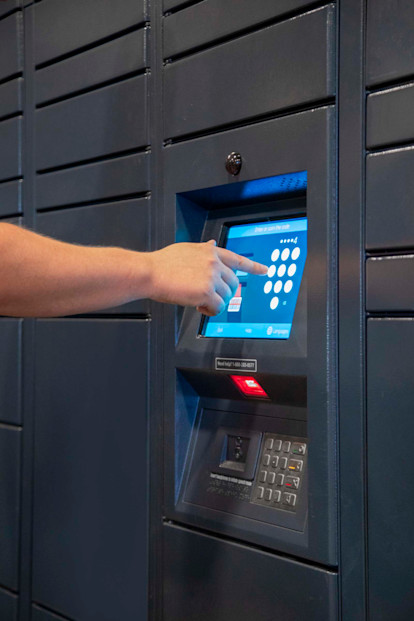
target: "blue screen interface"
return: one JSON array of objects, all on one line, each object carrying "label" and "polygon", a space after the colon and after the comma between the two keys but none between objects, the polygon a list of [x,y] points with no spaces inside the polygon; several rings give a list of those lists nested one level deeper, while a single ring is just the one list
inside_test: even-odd
[{"label": "blue screen interface", "polygon": [[289,339],[296,305],[306,260],[307,250],[307,217],[260,222],[229,226],[225,247],[234,252],[269,266],[267,276],[251,275],[239,270],[235,272],[239,280],[239,287],[224,312],[218,316],[207,318],[203,325],[202,335],[206,337],[237,338]]}]

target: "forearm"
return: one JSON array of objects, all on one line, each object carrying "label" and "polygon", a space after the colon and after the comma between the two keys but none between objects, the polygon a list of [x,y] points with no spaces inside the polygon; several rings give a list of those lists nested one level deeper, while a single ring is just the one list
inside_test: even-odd
[{"label": "forearm", "polygon": [[122,304],[138,298],[148,297],[150,291],[150,282],[149,255],[116,248],[100,248],[77,246],[56,241],[9,224],[0,224],[0,314],[10,316],[41,317],[60,316],[84,313]]},{"label": "forearm", "polygon": [[237,289],[238,281],[233,270],[239,269],[253,275],[267,274],[267,267],[222,248],[217,248],[213,239],[206,243],[178,243],[150,253],[142,253],[116,248],[101,248],[80,246],[59,242],[3,222],[0,226],[0,315],[27,317],[51,317],[87,313],[123,304],[133,300],[147,297],[159,302],[183,305],[194,306],[207,315],[213,315],[222,312]]}]

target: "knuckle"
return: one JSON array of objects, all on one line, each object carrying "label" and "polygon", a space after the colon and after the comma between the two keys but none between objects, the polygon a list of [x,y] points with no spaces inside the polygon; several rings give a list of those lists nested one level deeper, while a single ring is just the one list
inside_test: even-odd
[{"label": "knuckle", "polygon": [[213,255],[211,255],[208,259],[208,263],[209,267],[213,270],[216,270],[219,265],[219,260],[217,256]]},{"label": "knuckle", "polygon": [[211,283],[209,282],[210,283],[206,283],[206,286],[203,288],[203,292],[202,292],[205,299],[209,299],[214,293],[215,290]]}]

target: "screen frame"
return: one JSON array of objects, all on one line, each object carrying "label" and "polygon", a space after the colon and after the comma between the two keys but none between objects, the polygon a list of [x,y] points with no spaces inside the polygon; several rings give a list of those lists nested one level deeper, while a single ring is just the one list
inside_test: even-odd
[{"label": "screen frame", "polygon": [[[307,222],[307,232],[308,228],[308,219],[305,208],[302,213],[298,213],[282,215],[275,217],[271,216],[259,218],[256,216],[250,219],[239,221],[230,220],[223,223],[218,239],[217,246],[225,249],[230,228],[237,226],[249,225],[298,219],[302,218],[306,218]],[[204,332],[209,321],[210,317],[203,315],[200,321],[199,330],[196,336],[205,339],[216,339],[221,338],[224,340],[244,340],[247,338],[242,336],[228,337],[206,336]],[[293,328],[295,315],[303,279],[304,281],[306,266],[306,260],[301,280],[291,324],[291,331]],[[291,333],[287,339],[272,339],[264,337],[249,337],[248,341],[285,341],[291,339]]]},{"label": "screen frame", "polygon": [[209,211],[200,236],[200,241],[204,242],[213,239],[221,243],[221,236],[226,234],[225,226],[233,224],[253,223],[262,221],[300,217],[308,217],[308,253],[289,339],[279,339],[207,338],[199,335],[200,317],[194,308],[186,307],[176,326],[176,338],[175,365],[177,369],[186,369],[201,370],[207,368],[214,368],[214,361],[218,357],[249,359],[260,359],[260,368],[263,373],[273,373],[276,362],[281,375],[305,377],[307,373],[308,339],[308,296],[307,285],[311,264],[309,252],[311,247],[310,238],[309,213],[307,207],[307,195],[303,195],[271,201],[264,203],[236,206]]}]

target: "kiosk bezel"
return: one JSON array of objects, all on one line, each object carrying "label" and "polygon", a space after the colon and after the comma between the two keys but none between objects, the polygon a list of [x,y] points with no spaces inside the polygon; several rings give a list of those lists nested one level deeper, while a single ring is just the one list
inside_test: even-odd
[{"label": "kiosk bezel", "polygon": [[[260,364],[256,365],[259,372],[265,374],[274,373],[276,360],[280,375],[305,377],[306,373],[307,343],[307,296],[308,278],[307,264],[304,271],[292,323],[291,333],[289,339],[278,340],[274,339],[208,338],[200,335],[200,316],[190,308],[185,309],[178,330],[176,349],[176,368],[203,369],[207,357],[214,361],[218,357],[246,359],[256,359],[255,351],[260,351]],[[246,205],[211,211],[208,214],[200,241],[215,239],[220,243],[228,226],[249,222],[300,217],[306,217],[306,198],[304,197],[286,198],[259,205]],[[255,208],[254,217],[249,219],[247,215]]]},{"label": "kiosk bezel", "polygon": [[[301,318],[301,306],[307,318],[307,325],[293,329],[291,338],[284,341],[247,340],[240,346],[239,339],[211,339],[198,337],[199,318],[194,310],[165,309],[164,320],[164,456],[164,509],[165,519],[331,566],[337,565],[337,472],[336,449],[337,419],[336,383],[336,247],[337,243],[335,195],[335,106],[319,108],[167,146],[164,150],[165,171],[164,200],[165,229],[170,234],[162,243],[207,239],[227,208],[232,210],[237,202],[219,204],[210,198],[215,193],[197,194],[200,189],[241,183],[307,170],[306,213],[308,220],[308,252],[305,270],[307,287],[300,286],[306,299],[296,306],[294,322]],[[252,418],[262,416],[271,424],[300,425],[299,435],[308,439],[308,509],[305,529],[299,530],[249,519],[180,500],[185,484],[185,476],[202,410],[233,412]],[[284,384],[290,382],[293,388],[284,401],[271,394],[270,402],[242,398],[234,386],[231,393],[229,371],[215,369],[216,357],[257,359],[256,377],[259,381],[282,378]],[[243,164],[239,177],[234,178],[227,173],[224,166],[225,156],[233,151],[241,152]],[[268,199],[258,198],[254,213],[250,210],[250,218],[258,217],[269,209]],[[240,218],[246,219],[246,201],[240,201]],[[189,215],[184,224],[180,212]],[[303,213],[303,199],[297,211]],[[297,403],[288,400],[298,394]]]}]

